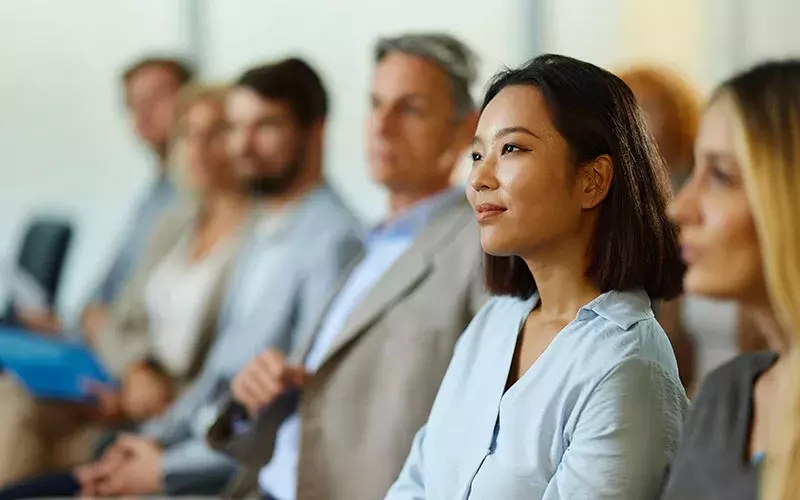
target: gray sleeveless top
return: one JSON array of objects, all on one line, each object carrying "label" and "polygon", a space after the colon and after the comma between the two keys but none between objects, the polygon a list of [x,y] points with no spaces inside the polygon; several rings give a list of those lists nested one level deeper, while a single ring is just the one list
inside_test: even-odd
[{"label": "gray sleeveless top", "polygon": [[759,465],[747,457],[753,405],[753,389],[756,379],[776,361],[777,355],[771,351],[741,355],[709,374],[703,382],[683,428],[681,442],[672,464],[662,500],[753,500],[757,499]]}]

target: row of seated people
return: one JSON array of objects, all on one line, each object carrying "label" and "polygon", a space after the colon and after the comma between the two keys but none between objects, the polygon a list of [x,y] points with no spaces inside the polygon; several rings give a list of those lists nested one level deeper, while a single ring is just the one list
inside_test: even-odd
[{"label": "row of seated people", "polygon": [[[121,395],[98,387],[103,416],[83,408],[47,408],[8,387],[21,408],[73,436],[79,425],[120,429],[109,417],[119,408],[138,425],[121,433],[92,460],[74,458],[66,472],[25,480],[0,492],[0,498],[76,495],[220,494],[275,499],[626,498],[756,498],[762,452],[767,450],[765,491],[770,499],[794,498],[794,405],[777,405],[800,394],[791,376],[795,332],[800,332],[797,254],[783,250],[798,235],[796,192],[800,65],[792,62],[762,65],[721,85],[706,113],[696,147],[697,165],[672,207],[668,173],[629,86],[603,69],[565,56],[546,55],[494,77],[477,112],[469,94],[476,64],[464,44],[444,35],[407,35],[378,43],[367,127],[371,176],[389,191],[389,219],[363,236],[355,217],[322,178],[322,163],[327,99],[320,78],[303,61],[291,59],[249,70],[226,92],[211,88],[187,93],[176,104],[173,138],[161,157],[181,159],[172,172],[193,192],[195,202],[163,216],[138,270],[134,271],[109,317],[127,317],[127,323],[106,320],[93,345],[123,379]],[[672,300],[685,288],[694,293],[737,300],[761,313],[773,351],[740,357],[706,379],[690,413],[671,342],[653,315],[651,301]],[[126,78],[132,109],[136,78],[177,76],[163,61],[135,68]],[[454,168],[470,143],[472,164],[466,190],[449,184]],[[32,436],[16,429],[17,445],[4,453],[20,455],[33,438],[52,454],[51,432]],[[771,423],[780,421],[783,440],[775,439]],[[151,100],[168,86],[151,85]],[[116,316],[126,296],[128,314]]]}]

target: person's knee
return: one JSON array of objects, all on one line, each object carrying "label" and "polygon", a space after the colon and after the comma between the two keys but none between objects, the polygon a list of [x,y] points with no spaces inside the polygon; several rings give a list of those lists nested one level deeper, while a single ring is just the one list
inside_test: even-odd
[{"label": "person's knee", "polygon": [[0,374],[0,428],[6,424],[5,420],[19,420],[33,418],[41,410],[41,406],[34,397],[30,395],[27,391],[16,379],[6,374]]}]

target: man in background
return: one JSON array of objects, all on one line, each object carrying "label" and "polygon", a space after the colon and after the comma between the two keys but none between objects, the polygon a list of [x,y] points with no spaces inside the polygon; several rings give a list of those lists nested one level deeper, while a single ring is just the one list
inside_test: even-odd
[{"label": "man in background", "polygon": [[79,467],[68,473],[39,478],[0,492],[14,498],[83,494],[105,496],[166,494],[171,495],[216,495],[234,472],[235,462],[206,445],[206,431],[226,400],[231,379],[261,350],[272,348],[285,353],[292,348],[300,332],[320,314],[346,266],[362,249],[359,222],[324,181],[322,169],[324,128],[328,107],[327,94],[317,74],[300,59],[290,59],[249,70],[239,79],[227,98],[226,114],[229,124],[227,141],[235,169],[248,183],[261,209],[254,223],[252,235],[238,256],[221,313],[219,331],[200,375],[163,415],[145,424],[139,433],[120,437],[97,462]]},{"label": "man in background", "polygon": [[364,255],[354,261],[351,273],[319,321],[312,324],[288,359],[279,350],[266,350],[236,377],[231,387],[234,404],[230,404],[208,433],[213,443],[242,462],[243,470],[231,485],[231,494],[282,500],[345,500],[382,498],[396,478],[408,454],[414,434],[424,424],[458,338],[486,298],[481,279],[481,251],[474,215],[466,200],[464,187],[449,184],[455,168],[466,155],[477,119],[469,88],[475,77],[475,62],[467,46],[447,35],[405,35],[381,41],[376,50],[367,133],[371,177],[389,191],[389,218],[369,234]]},{"label": "man in background", "polygon": [[133,218],[129,221],[127,230],[111,264],[93,293],[81,316],[81,326],[88,339],[92,341],[102,328],[107,316],[107,308],[118,296],[145,246],[155,222],[174,198],[175,190],[168,176],[168,138],[181,88],[193,79],[193,70],[184,63],[176,59],[162,58],[147,58],[136,62],[123,72],[122,79],[126,104],[137,135],[155,155],[157,170],[156,178],[133,210]]}]

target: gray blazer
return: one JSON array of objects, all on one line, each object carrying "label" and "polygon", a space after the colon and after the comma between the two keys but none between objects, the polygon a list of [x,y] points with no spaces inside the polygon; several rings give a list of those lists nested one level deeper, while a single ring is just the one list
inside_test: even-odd
[{"label": "gray blazer", "polygon": [[308,195],[287,213],[277,216],[266,212],[237,257],[223,306],[217,335],[200,375],[170,407],[164,415],[145,424],[140,433],[158,441],[165,449],[162,462],[167,494],[174,492],[180,482],[181,493],[198,493],[191,488],[194,481],[200,484],[210,476],[225,476],[234,470],[230,459],[210,449],[205,440],[206,432],[226,399],[231,379],[260,351],[273,347],[286,351],[298,339],[298,332],[307,330],[309,322],[314,321],[327,304],[327,300],[348,264],[362,249],[360,223],[329,188],[321,187]]},{"label": "gray blazer", "polygon": [[[119,376],[132,364],[152,357],[152,347],[149,316],[144,299],[144,289],[154,270],[176,246],[181,238],[193,231],[201,208],[197,203],[186,203],[177,205],[162,215],[154,228],[145,251],[120,295],[111,306],[109,320],[97,338],[94,347],[99,356],[113,373]],[[213,288],[202,317],[198,324],[197,343],[186,347],[193,352],[191,363],[186,373],[171,374],[179,388],[198,374],[216,332],[217,322],[232,261],[232,258],[225,266]],[[242,223],[234,237],[238,244],[252,227],[252,220]]]},{"label": "gray blazer", "polygon": [[[458,338],[487,297],[482,282],[481,252],[474,216],[464,198],[458,198],[443,208],[421,233],[412,245],[377,282],[363,301],[354,309],[317,372],[308,381],[299,398],[302,443],[299,457],[298,500],[370,500],[382,498],[396,478],[408,454],[414,434],[425,422]],[[229,486],[231,496],[249,495],[257,488],[257,471],[270,460],[277,428],[296,407],[288,396],[269,407],[246,433],[237,435],[232,428],[236,405],[229,405],[209,432],[209,439],[219,449],[234,456],[243,466],[238,477]],[[292,353],[293,362],[301,362],[305,357],[322,320],[321,316]]]}]

